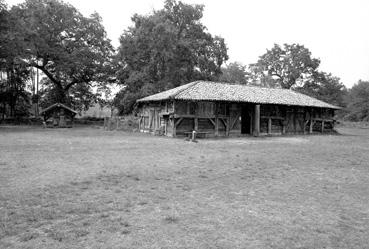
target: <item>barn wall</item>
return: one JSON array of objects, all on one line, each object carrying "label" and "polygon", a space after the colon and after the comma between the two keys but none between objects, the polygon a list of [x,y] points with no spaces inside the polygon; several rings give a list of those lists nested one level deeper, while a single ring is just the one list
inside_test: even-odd
[{"label": "barn wall", "polygon": [[174,110],[174,109],[165,102],[159,102],[157,103],[148,103],[144,104],[140,107],[139,114],[140,118],[139,119],[139,130],[142,132],[160,133],[165,134],[171,131],[172,125],[169,121],[169,117],[162,115]]},{"label": "barn wall", "polygon": [[[208,137],[217,136],[239,136],[245,134],[251,135],[256,128],[257,123],[254,122],[256,118],[255,107],[257,105],[250,103],[239,103],[200,101],[166,101],[168,102],[149,103],[142,105],[140,109],[140,131],[163,134],[167,136],[187,136],[194,130]],[[333,130],[334,126],[334,111],[329,109],[291,106],[286,106],[267,104],[269,105],[260,105],[260,115],[259,120],[260,128],[256,135],[281,134],[301,134],[317,132],[329,132]],[[245,133],[245,123],[248,125]]]}]

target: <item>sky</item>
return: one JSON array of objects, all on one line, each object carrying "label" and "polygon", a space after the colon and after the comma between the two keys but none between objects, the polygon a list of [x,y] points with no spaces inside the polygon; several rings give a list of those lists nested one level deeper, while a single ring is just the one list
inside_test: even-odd
[{"label": "sky", "polygon": [[[369,80],[369,0],[226,0],[219,1],[211,0],[183,0],[182,2],[193,4],[204,4],[205,6],[202,22],[212,35],[218,35],[224,38],[228,48],[229,59],[228,63],[236,61],[246,65],[257,61],[259,56],[263,54],[275,44],[294,43],[302,44],[312,52],[312,56],[321,60],[320,69],[341,78],[342,83],[349,87],[361,80]],[[142,14],[149,14],[155,9],[162,9],[165,0],[64,0],[77,8],[82,13],[87,16],[96,11],[103,19],[103,23],[110,39],[115,47],[119,47],[119,37],[128,27],[132,25],[131,18],[135,13]],[[21,3],[21,0],[5,0],[10,5]]]}]

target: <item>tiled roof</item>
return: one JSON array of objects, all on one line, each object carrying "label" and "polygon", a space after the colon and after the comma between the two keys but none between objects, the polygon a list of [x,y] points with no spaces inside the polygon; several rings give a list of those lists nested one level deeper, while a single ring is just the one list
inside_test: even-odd
[{"label": "tiled roof", "polygon": [[288,89],[270,88],[252,87],[244,85],[234,84],[230,84],[218,82],[197,81],[184,85],[137,100],[139,102],[160,101],[170,99],[200,101],[218,101],[241,102],[264,104],[275,104],[299,106],[317,107],[335,109],[340,109],[340,107],[335,106],[303,94]]}]

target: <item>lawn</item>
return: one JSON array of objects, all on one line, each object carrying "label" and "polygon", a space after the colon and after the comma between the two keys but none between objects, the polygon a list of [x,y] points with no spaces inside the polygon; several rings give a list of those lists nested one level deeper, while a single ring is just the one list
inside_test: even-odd
[{"label": "lawn", "polygon": [[341,135],[323,135],[251,138],[208,139],[193,143],[182,140],[118,131],[109,132],[94,128],[50,129],[19,127],[0,127],[0,248],[44,249],[61,248],[217,248],[368,248],[369,242],[369,129],[340,128]]}]

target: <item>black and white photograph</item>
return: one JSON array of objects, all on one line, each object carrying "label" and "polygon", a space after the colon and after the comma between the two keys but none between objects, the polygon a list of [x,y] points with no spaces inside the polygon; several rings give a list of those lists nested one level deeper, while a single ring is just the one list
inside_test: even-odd
[{"label": "black and white photograph", "polygon": [[0,249],[369,249],[369,0],[234,0],[224,1],[194,0],[0,0]]}]

